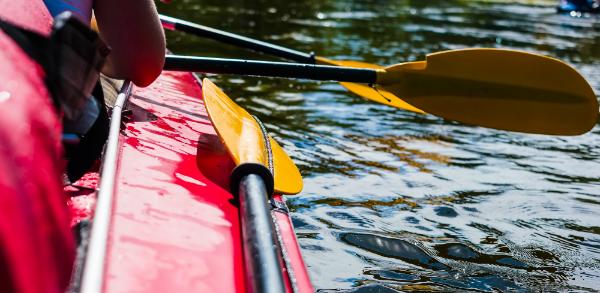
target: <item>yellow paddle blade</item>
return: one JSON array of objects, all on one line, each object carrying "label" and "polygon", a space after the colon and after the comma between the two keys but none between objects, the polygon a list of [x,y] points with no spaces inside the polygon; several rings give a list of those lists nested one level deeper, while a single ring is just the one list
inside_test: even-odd
[{"label": "yellow paddle blade", "polygon": [[571,67],[556,59],[517,51],[494,49],[466,49],[442,52],[428,55],[426,61],[406,63],[390,66],[383,72],[378,74],[378,87],[403,98],[407,102],[424,111],[444,118],[469,124],[505,130],[533,133],[560,135],[579,135],[588,131],[598,122],[598,102],[592,89],[582,76]]},{"label": "yellow paddle blade", "polygon": [[[376,90],[369,86],[370,85],[347,82],[340,82],[340,84],[350,91],[357,95],[369,100],[382,104],[394,107],[401,109],[419,113],[424,113],[423,111],[407,103],[393,94],[382,90]],[[379,65],[355,61],[351,61],[333,60],[321,57],[316,57],[318,63],[324,65],[333,65],[358,68],[379,69],[384,69],[384,67]]]},{"label": "yellow paddle blade", "polygon": [[[205,104],[210,118],[218,134],[236,165],[247,163],[257,163],[269,167],[269,158],[267,148],[260,125],[249,113],[234,102],[219,88],[209,80],[205,78],[202,85]],[[274,188],[276,193],[287,194],[297,194],[302,190],[303,186],[302,178],[298,169],[291,159],[277,142],[269,136],[273,162]]]}]

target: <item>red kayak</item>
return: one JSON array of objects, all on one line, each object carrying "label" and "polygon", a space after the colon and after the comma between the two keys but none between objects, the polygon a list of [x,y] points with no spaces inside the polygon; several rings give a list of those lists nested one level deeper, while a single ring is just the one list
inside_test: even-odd
[{"label": "red kayak", "polygon": [[[149,88],[138,88],[125,81],[121,86],[112,113],[110,135],[98,167],[85,174],[82,179],[66,187],[62,186],[61,132],[60,121],[44,86],[42,69],[21,50],[12,39],[0,31],[0,135],[2,143],[0,147],[0,292],[63,292],[70,287],[86,292],[245,292],[254,288],[253,279],[265,273],[249,270],[247,250],[254,245],[246,235],[240,200],[230,190],[230,174],[238,164],[217,134],[204,103],[202,83],[191,73],[164,72]],[[275,194],[271,199],[269,214],[276,232],[277,261],[285,292],[313,292],[283,197]],[[37,0],[10,1],[0,0],[0,18],[26,28],[45,34],[49,33],[51,20],[42,2]],[[76,227],[79,232],[78,249],[72,230]]]}]

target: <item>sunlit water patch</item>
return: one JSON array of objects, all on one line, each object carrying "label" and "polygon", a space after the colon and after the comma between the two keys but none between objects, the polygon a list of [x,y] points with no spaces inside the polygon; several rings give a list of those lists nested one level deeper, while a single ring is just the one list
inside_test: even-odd
[{"label": "sunlit water patch", "polygon": [[[434,117],[406,112],[367,102],[349,93],[335,83],[222,76],[212,76],[215,82],[252,113],[257,114],[298,164],[305,178],[305,189],[300,195],[288,198],[297,233],[315,287],[322,292],[352,290],[357,292],[464,291],[488,292],[507,291],[600,291],[600,126],[579,137],[553,137],[513,133],[467,126]],[[426,54],[442,50],[472,47],[496,47],[518,49],[559,58],[576,67],[599,94],[600,90],[600,16],[584,15],[577,17],[556,14],[553,1],[440,1],[267,1],[201,1],[189,0],[158,7],[165,13],[335,59],[359,60],[384,65],[423,59]],[[276,60],[270,57],[176,33],[169,33],[169,46],[174,52],[198,55]]]}]

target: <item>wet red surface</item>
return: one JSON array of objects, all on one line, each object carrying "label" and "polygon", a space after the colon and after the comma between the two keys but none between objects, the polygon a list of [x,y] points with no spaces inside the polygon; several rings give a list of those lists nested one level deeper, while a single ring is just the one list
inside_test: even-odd
[{"label": "wet red surface", "polygon": [[135,90],[130,103],[152,113],[155,119],[151,121],[134,121],[129,123],[123,137],[116,189],[106,276],[106,292],[140,292],[244,292],[244,277],[241,244],[238,240],[240,232],[237,209],[231,202],[232,196],[220,185],[205,177],[197,167],[196,156],[199,138],[215,135],[200,99],[201,89],[191,74],[166,73],[149,88]]},{"label": "wet red surface", "polygon": [[[136,113],[121,137],[121,149],[108,256],[105,292],[245,292],[245,278],[238,210],[228,189],[228,177],[234,165],[212,127],[201,99],[201,87],[191,74],[166,72],[149,88],[135,90],[130,101],[130,107],[135,108]],[[302,261],[289,218],[285,215],[277,216],[287,251],[290,257],[299,292],[313,292]]]},{"label": "wet red surface", "polygon": [[71,213],[71,228],[81,221],[92,218],[95,207],[96,199],[96,190],[98,186],[99,179],[98,166],[95,166],[93,170],[87,173],[76,182],[71,185],[64,188],[64,192],[69,198],[67,205],[69,206]]},{"label": "wet red surface", "polygon": [[[190,73],[165,73],[149,88],[135,90],[130,100],[129,108],[134,112],[121,137],[114,207],[107,259],[105,292],[245,292],[245,278],[238,210],[232,195],[228,192],[229,174],[235,166],[209,121],[201,99],[201,87]],[[98,172],[90,172],[64,191],[71,196],[72,225],[84,219],[90,219],[94,207],[98,177]],[[278,224],[295,279],[294,285],[302,292],[313,292],[299,249],[289,216],[277,213]],[[288,290],[292,291],[292,283],[288,281]]]}]

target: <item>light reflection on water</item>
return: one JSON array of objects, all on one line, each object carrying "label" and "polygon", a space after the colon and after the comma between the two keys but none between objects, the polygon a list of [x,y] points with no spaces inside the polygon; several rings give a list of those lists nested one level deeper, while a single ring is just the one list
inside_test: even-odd
[{"label": "light reflection on water", "polygon": [[[339,289],[373,292],[377,290],[428,291],[484,291],[600,290],[600,127],[585,135],[576,137],[553,137],[511,133],[468,126],[372,104],[350,94],[337,84],[300,81],[222,76],[213,78],[236,100],[261,118],[298,164],[305,178],[305,190],[298,196],[289,199],[297,232],[315,287],[324,292]],[[564,59],[583,73],[596,91],[600,92],[600,16],[576,18],[555,14],[553,1],[373,1],[226,1],[203,1],[187,0],[159,8],[166,13],[305,51],[314,51],[325,57],[359,60],[383,65],[421,59],[429,52],[468,47],[501,47],[525,50]],[[268,57],[179,34],[169,34],[170,48],[179,53],[228,57],[272,59]]]}]

